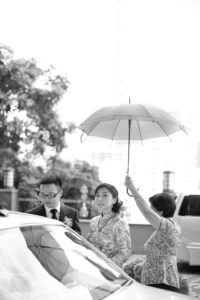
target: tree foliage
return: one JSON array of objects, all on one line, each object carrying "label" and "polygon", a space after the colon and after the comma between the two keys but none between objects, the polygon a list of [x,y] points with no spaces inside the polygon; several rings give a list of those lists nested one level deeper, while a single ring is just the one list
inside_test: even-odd
[{"label": "tree foliage", "polygon": [[92,199],[94,195],[94,191],[98,184],[100,183],[98,169],[96,166],[91,166],[88,162],[84,161],[77,160],[75,163],[65,162],[61,159],[56,156],[50,159],[48,166],[49,172],[54,172],[60,176],[62,180],[63,184],[63,198],[68,199],[80,199],[80,188],[84,185],[86,185],[88,189],[88,197]]},{"label": "tree foliage", "polygon": [[[36,196],[35,192],[42,177],[48,172],[55,172],[62,178],[64,191],[63,198],[68,199],[80,199],[80,187],[85,184],[88,189],[88,196],[91,200],[94,195],[94,190],[100,182],[98,176],[98,168],[95,167],[84,161],[76,161],[76,163],[65,162],[59,158],[59,154],[65,146],[65,133],[73,131],[75,125],[68,123],[66,127],[63,127],[56,112],[56,106],[67,90],[68,88],[68,81],[66,75],[60,75],[52,65],[45,69],[41,67],[38,61],[34,59],[18,59],[14,58],[13,50],[8,47],[0,45],[0,160],[1,164],[0,169],[0,187],[3,187],[3,168],[12,166],[15,170],[15,188],[17,188],[19,193],[19,197],[31,198]],[[46,161],[46,168],[36,167],[29,158],[37,158],[38,154],[43,155],[46,149],[51,149],[53,150]],[[26,148],[27,154],[22,161],[19,155],[24,152]]]},{"label": "tree foliage", "polygon": [[57,153],[61,152],[65,146],[65,133],[71,129],[71,127],[63,127],[55,110],[56,106],[67,90],[68,86],[67,76],[58,74],[54,67],[50,65],[47,69],[43,69],[35,59],[14,59],[13,53],[10,48],[0,45],[0,142],[1,148],[10,149],[16,153],[20,152],[22,144],[28,145],[27,149],[27,153],[34,155],[44,153],[45,149],[49,147]]}]

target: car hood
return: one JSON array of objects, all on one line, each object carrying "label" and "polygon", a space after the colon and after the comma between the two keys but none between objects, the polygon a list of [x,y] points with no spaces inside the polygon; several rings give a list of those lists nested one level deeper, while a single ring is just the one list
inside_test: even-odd
[{"label": "car hood", "polygon": [[184,300],[195,299],[192,297],[181,294],[156,288],[150,287],[144,285],[134,281],[133,283],[128,286],[124,287],[117,292],[111,295],[108,299],[111,300],[153,300],[157,299],[168,300]]}]

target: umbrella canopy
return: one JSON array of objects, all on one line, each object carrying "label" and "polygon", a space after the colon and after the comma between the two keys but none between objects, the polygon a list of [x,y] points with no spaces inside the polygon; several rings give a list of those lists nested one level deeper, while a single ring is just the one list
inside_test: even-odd
[{"label": "umbrella canopy", "polygon": [[158,138],[163,137],[168,137],[172,134],[176,132],[181,130],[186,133],[185,127],[181,124],[172,116],[167,112],[160,108],[156,107],[152,105],[136,104],[132,104],[124,104],[117,106],[113,106],[105,107],[96,111],[85,120],[79,127],[81,130],[89,136],[94,136],[107,139],[123,141],[127,141],[128,145],[128,154],[127,175],[129,171],[130,141],[133,140],[138,140],[142,141],[148,139]]},{"label": "umbrella canopy", "polygon": [[87,118],[79,127],[83,132],[90,136],[94,136],[114,140],[128,140],[130,134],[130,140],[142,140],[169,136],[173,133],[180,130],[186,131],[185,130],[184,126],[179,123],[175,118],[165,111],[160,108],[151,105],[137,104],[121,104],[123,105],[106,107],[98,110]]},{"label": "umbrella canopy", "polygon": [[[157,138],[169,136],[174,133],[181,130],[186,133],[185,127],[181,124],[172,116],[167,112],[160,108],[156,107],[152,105],[136,104],[128,104],[124,104],[117,106],[113,106],[105,107],[96,111],[85,120],[79,127],[81,130],[89,136],[94,136],[114,140],[127,141],[128,145],[128,152],[127,175],[129,172],[130,150],[130,140],[141,140]],[[130,194],[127,189],[128,196]]]}]

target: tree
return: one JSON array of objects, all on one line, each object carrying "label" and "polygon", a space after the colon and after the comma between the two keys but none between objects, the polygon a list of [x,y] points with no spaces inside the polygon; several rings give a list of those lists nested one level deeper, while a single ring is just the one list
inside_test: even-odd
[{"label": "tree", "polygon": [[[50,158],[48,162],[48,167],[45,171],[40,167],[31,166],[28,162],[24,162],[16,168],[18,176],[18,193],[20,200],[19,204],[21,211],[25,211],[30,208],[34,205],[38,205],[37,199],[38,201],[37,192],[39,188],[39,183],[42,178],[45,174],[55,172],[61,178],[63,185],[63,198],[66,199],[81,200],[81,195],[80,188],[84,185],[86,185],[88,189],[88,195],[87,204],[89,209],[91,210],[91,199],[94,199],[94,190],[100,182],[98,175],[98,168],[89,164],[84,161],[77,161],[73,164],[69,162],[65,162],[57,156]],[[81,203],[77,201],[75,204],[69,203],[67,205],[71,205],[77,209],[81,209],[80,208]],[[2,175],[0,171],[0,185],[2,185]],[[36,199],[28,202],[24,200],[28,198]]]},{"label": "tree", "polygon": [[[36,59],[15,59],[12,50],[8,47],[0,45],[0,148],[0,158],[2,171],[0,167],[0,186],[2,182],[3,167],[14,167],[15,171],[15,186],[19,191],[19,196],[24,198],[34,196],[34,192],[40,180],[46,172],[42,167],[36,167],[30,159],[44,154],[46,150],[52,149],[51,153],[46,160],[48,171],[54,171],[61,176],[64,186],[64,198],[70,198],[77,199],[80,194],[79,188],[85,183],[89,191],[89,197],[93,198],[94,189],[100,181],[98,178],[98,169],[83,161],[78,161],[74,164],[59,159],[59,154],[65,146],[65,132],[72,132],[75,126],[69,122],[64,128],[56,112],[56,106],[67,90],[69,84],[66,76],[58,73],[52,65],[44,70]],[[19,154],[25,152],[26,148],[26,158],[22,160]]]},{"label": "tree", "polygon": [[73,129],[73,124],[68,124],[68,127],[63,127],[55,110],[56,106],[67,90],[68,86],[67,76],[58,74],[53,66],[49,66],[47,69],[43,69],[35,59],[14,59],[13,52],[9,47],[0,45],[0,144],[2,149],[9,149],[18,154],[26,144],[26,154],[28,158],[30,155],[34,156],[38,154],[43,154],[47,148],[51,149],[58,154],[66,146],[65,141],[65,132]]},{"label": "tree", "polygon": [[57,156],[50,158],[48,164],[48,168],[49,172],[54,172],[60,176],[62,180],[63,184],[63,198],[68,199],[80,199],[80,189],[83,184],[87,185],[88,191],[88,196],[91,200],[94,196],[94,191],[97,186],[100,182],[99,178],[98,169],[96,166],[92,166],[87,162],[78,160],[73,164],[69,162],[65,162]]}]

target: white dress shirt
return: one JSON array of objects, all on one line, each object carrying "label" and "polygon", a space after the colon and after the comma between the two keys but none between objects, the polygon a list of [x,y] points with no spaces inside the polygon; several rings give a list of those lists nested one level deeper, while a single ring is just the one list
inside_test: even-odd
[{"label": "white dress shirt", "polygon": [[45,205],[46,215],[48,218],[52,218],[52,216],[51,209],[56,209],[57,210],[56,215],[56,216],[59,221],[60,211],[60,201],[58,205],[58,206],[53,208],[50,208],[46,206]]}]

